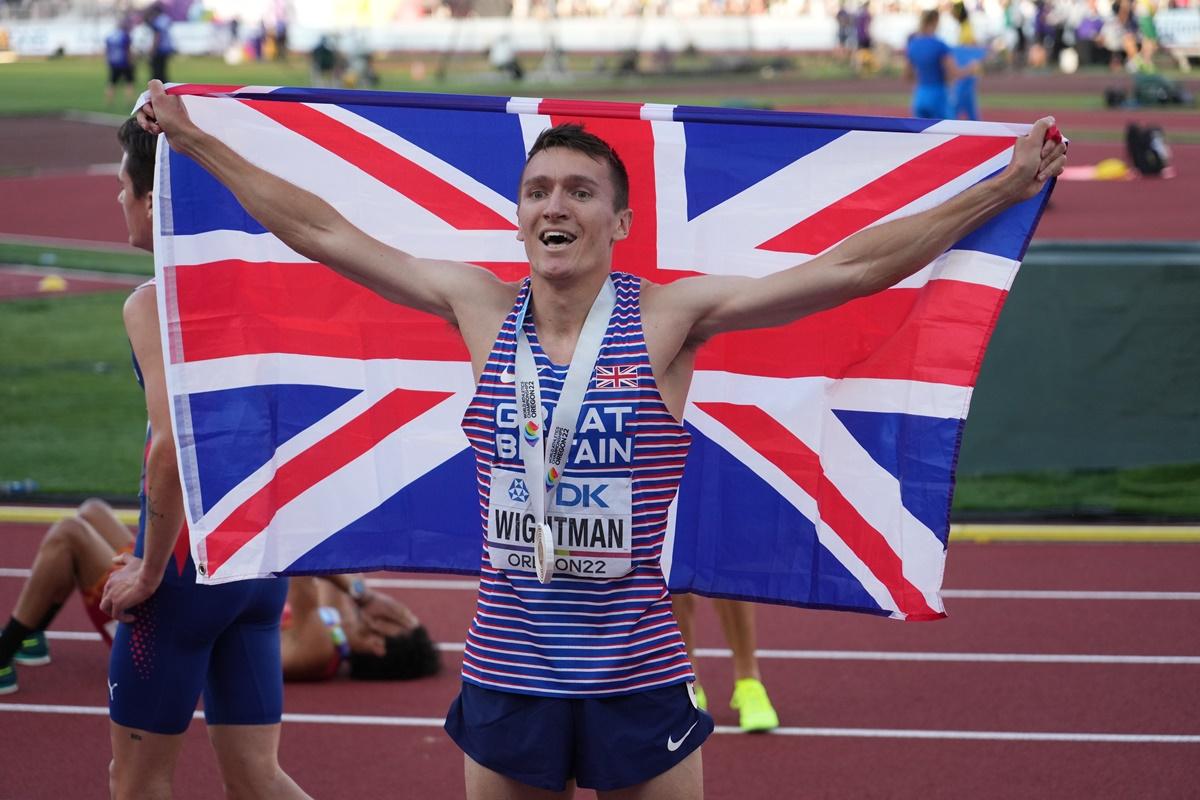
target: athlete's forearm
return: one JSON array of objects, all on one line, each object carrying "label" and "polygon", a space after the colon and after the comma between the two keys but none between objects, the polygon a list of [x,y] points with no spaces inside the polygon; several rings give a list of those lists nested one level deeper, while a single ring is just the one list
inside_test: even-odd
[{"label": "athlete's forearm", "polygon": [[251,215],[292,249],[310,259],[324,263],[329,261],[329,254],[323,246],[323,237],[333,232],[344,220],[337,210],[323,199],[253,164],[219,139],[192,124],[167,135],[172,148],[196,161],[228,188]]},{"label": "athlete's forearm", "polygon": [[145,480],[146,508],[146,527],[142,558],[144,574],[157,578],[162,575],[174,550],[184,522],[183,495],[179,478],[173,438],[168,435],[162,435],[155,433],[147,453]]},{"label": "athlete's forearm", "polygon": [[862,231],[848,239],[828,254],[833,261],[856,271],[855,296],[870,294],[891,286],[926,266],[956,242],[1019,200],[1021,187],[1005,176],[978,184],[935,208]]}]

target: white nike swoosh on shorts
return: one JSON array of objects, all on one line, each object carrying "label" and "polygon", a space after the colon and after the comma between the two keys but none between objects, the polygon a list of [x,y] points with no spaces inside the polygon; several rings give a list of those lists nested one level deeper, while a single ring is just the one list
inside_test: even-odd
[{"label": "white nike swoosh on shorts", "polygon": [[677,750],[699,722],[698,719],[678,741],[674,740],[670,735],[668,736],[667,747],[668,751],[673,752]]}]

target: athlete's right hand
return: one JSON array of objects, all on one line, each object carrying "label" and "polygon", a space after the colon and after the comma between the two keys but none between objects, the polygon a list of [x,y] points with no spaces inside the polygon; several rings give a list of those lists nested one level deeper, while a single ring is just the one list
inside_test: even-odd
[{"label": "athlete's right hand", "polygon": [[139,605],[150,597],[158,587],[161,577],[157,580],[149,579],[142,568],[143,560],[126,553],[121,553],[113,557],[113,563],[120,568],[110,575],[106,583],[100,605],[101,611],[122,622],[131,623],[135,621],[135,616],[128,611]]}]

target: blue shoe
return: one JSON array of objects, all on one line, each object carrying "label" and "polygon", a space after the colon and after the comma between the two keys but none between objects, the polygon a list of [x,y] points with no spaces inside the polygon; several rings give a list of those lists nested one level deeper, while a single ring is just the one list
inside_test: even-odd
[{"label": "blue shoe", "polygon": [[0,695],[9,694],[16,692],[18,687],[17,684],[16,669],[10,665],[5,667],[0,668]]},{"label": "blue shoe", "polygon": [[44,631],[36,631],[22,641],[20,649],[14,654],[13,659],[16,663],[28,666],[38,666],[47,664],[51,661],[48,645]]}]

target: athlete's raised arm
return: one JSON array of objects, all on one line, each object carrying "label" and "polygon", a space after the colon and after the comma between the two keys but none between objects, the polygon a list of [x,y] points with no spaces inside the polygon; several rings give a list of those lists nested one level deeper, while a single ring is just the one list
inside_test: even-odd
[{"label": "athlete's raised arm", "polygon": [[933,209],[861,231],[827,252],[803,264],[760,278],[709,276],[684,279],[667,285],[648,287],[642,303],[652,318],[659,370],[667,368],[690,343],[697,344],[723,331],[777,326],[887,288],[924,267],[955,242],[1010,206],[1035,196],[1048,180],[1060,174],[1065,164],[1065,143],[1045,137],[1054,120],[1046,117],[1035,124],[1029,134],[1017,140],[1011,162],[1003,174],[975,186]]},{"label": "athlete's raised arm", "polygon": [[[438,315],[459,327],[473,352],[472,319],[495,308],[497,326],[514,298],[514,290],[483,269],[465,263],[418,258],[378,241],[353,225],[326,201],[255,165],[191,121],[181,98],[167,93],[160,81],[149,83],[150,101],[138,111],[138,121],[149,133],[166,133],[172,148],[196,161],[229,188],[249,213],[288,246],[305,257],[324,264],[394,302]],[[490,347],[494,328],[483,335]]]}]

